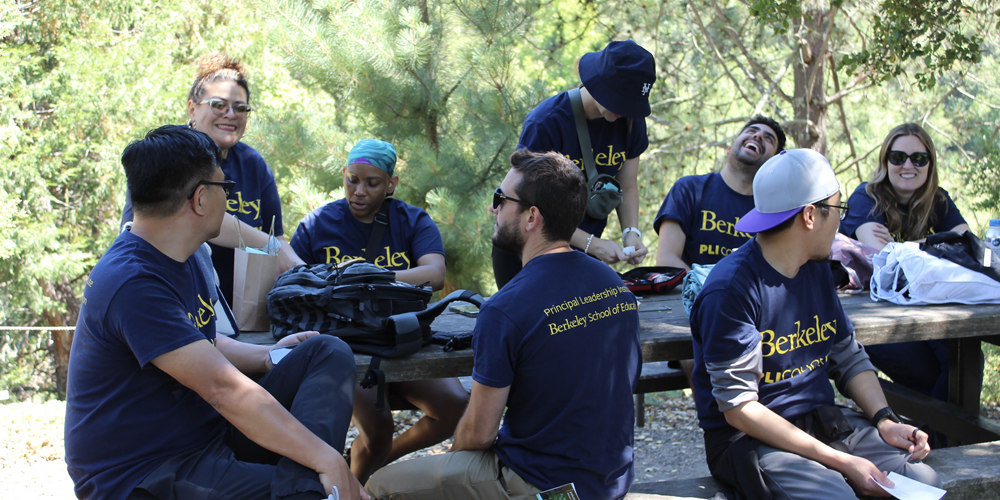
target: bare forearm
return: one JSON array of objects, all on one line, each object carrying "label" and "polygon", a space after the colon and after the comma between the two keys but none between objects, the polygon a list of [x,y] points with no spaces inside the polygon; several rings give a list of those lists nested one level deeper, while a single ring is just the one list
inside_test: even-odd
[{"label": "bare forearm", "polygon": [[483,450],[491,448],[496,438],[497,431],[491,432],[484,432],[483,429],[477,429],[466,414],[460,421],[456,429],[452,451],[473,450]]},{"label": "bare forearm", "polygon": [[871,419],[877,411],[889,405],[879,383],[877,375],[871,371],[865,371],[856,375],[847,383],[845,395],[855,401],[865,414]]},{"label": "bare forearm", "polygon": [[773,447],[797,454],[821,463],[838,471],[843,471],[847,466],[849,457],[829,447],[793,425],[782,417],[755,401],[751,401],[725,413],[726,420],[735,428]]},{"label": "bare forearm", "polygon": [[265,360],[271,347],[249,344],[228,338],[229,337],[219,336],[216,341],[216,346],[226,359],[236,367],[241,372],[245,374],[253,374],[266,372],[268,368]]},{"label": "bare forearm", "polygon": [[428,282],[433,290],[440,290],[444,285],[444,270],[438,269],[433,266],[418,266],[408,270],[396,271],[396,280],[415,285],[421,285]]}]

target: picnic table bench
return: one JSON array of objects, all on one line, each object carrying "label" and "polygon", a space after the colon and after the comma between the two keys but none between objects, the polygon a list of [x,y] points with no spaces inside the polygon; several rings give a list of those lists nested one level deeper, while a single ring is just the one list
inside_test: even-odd
[{"label": "picnic table bench", "polygon": [[[853,295],[842,294],[839,299],[855,327],[858,340],[867,345],[948,338],[951,343],[951,363],[949,401],[945,403],[886,382],[887,398],[897,413],[925,422],[948,436],[951,444],[958,445],[1000,440],[1000,425],[979,416],[980,396],[973,381],[980,377],[981,341],[1000,343],[1000,305],[959,305],[905,306],[872,302],[867,294]],[[692,341],[687,315],[684,311],[679,291],[642,298],[639,312],[641,345],[644,363],[689,359],[693,357]],[[401,358],[383,359],[381,365],[387,382],[470,376],[473,368],[472,350],[445,352],[440,345],[427,345],[414,355]],[[475,319],[448,311],[437,318],[432,326],[437,331],[466,332],[473,329]],[[255,344],[273,344],[274,340],[269,332],[245,332],[238,339]],[[355,355],[360,378],[367,370],[370,359],[368,355]],[[651,393],[657,383],[651,381],[646,383]]]}]

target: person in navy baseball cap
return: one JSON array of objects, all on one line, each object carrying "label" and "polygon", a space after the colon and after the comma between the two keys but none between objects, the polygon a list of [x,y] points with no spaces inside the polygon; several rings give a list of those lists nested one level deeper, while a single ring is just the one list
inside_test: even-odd
[{"label": "person in navy baseball cap", "polygon": [[[517,147],[538,153],[558,151],[585,172],[585,153],[593,158],[597,174],[614,176],[620,187],[621,201],[615,209],[622,232],[607,238],[602,237],[608,218],[586,215],[570,241],[573,247],[608,264],[626,261],[634,266],[640,264],[649,251],[643,242],[639,221],[638,170],[639,156],[649,147],[645,119],[651,114],[650,99],[656,79],[656,69],[653,55],[631,40],[611,42],[602,50],[585,54],[578,61],[581,86],[546,99],[532,110],[525,119]],[[521,261],[517,255],[495,247],[493,251],[493,270],[497,285],[500,289],[521,270]],[[579,139],[572,101],[578,97],[590,142],[590,151],[584,152]],[[603,189],[620,189],[612,183],[600,183]]]}]

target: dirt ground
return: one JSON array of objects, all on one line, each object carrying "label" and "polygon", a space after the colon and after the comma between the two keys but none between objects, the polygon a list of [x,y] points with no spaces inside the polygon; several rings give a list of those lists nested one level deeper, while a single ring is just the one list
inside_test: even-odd
[{"label": "dirt ground", "polygon": [[[63,433],[65,402],[51,401],[43,403],[18,403],[0,404],[0,421],[3,425],[0,435],[0,498],[15,500],[28,499],[74,499],[71,481],[64,464]],[[646,427],[635,429],[636,443],[635,452],[636,482],[644,482],[695,477],[709,475],[704,460],[704,448],[692,399],[679,391],[646,395]],[[398,412],[397,417],[397,431],[402,431],[420,416],[412,412]],[[411,455],[411,457],[442,453],[450,446],[450,441]],[[1000,419],[1000,407],[995,404],[983,409],[985,415],[993,419]],[[352,427],[348,442],[356,433]]]}]

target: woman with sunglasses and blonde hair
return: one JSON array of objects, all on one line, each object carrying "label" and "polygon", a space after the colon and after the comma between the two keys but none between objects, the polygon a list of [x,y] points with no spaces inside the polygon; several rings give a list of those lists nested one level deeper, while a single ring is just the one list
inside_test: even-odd
[{"label": "woman with sunglasses and blonde hair", "polygon": [[874,248],[881,249],[890,241],[918,241],[930,234],[945,231],[965,232],[969,227],[946,191],[939,187],[935,148],[930,137],[921,126],[907,122],[892,129],[882,144],[878,166],[870,181],[859,186],[849,199],[850,212],[839,228],[841,232]]},{"label": "woman with sunglasses and blonde hair", "polygon": [[[935,147],[928,133],[916,123],[906,123],[892,129],[882,144],[878,166],[870,181],[859,186],[849,199],[849,214],[839,227],[841,232],[879,250],[892,241],[920,241],[930,234],[946,231],[964,232],[970,228],[946,191],[939,187]],[[864,346],[873,364],[897,383],[942,400],[947,400],[949,355],[947,341],[920,341],[900,343]]]},{"label": "woman with sunglasses and blonde hair", "polygon": [[[218,276],[219,286],[228,303],[232,304],[234,264],[234,248],[240,245],[240,239],[251,247],[278,246],[278,271],[281,272],[303,262],[286,242],[284,236],[281,204],[273,174],[265,161],[255,149],[241,142],[254,107],[249,104],[251,95],[244,66],[221,52],[213,52],[198,59],[199,69],[188,94],[187,107],[188,127],[206,134],[219,146],[221,153],[221,167],[227,180],[236,182],[227,193],[227,216],[223,220],[221,235],[210,241],[213,266]],[[132,220],[131,200],[127,193],[122,225]],[[268,234],[273,231],[276,240],[270,240]],[[235,227],[242,222],[239,232]]]}]

